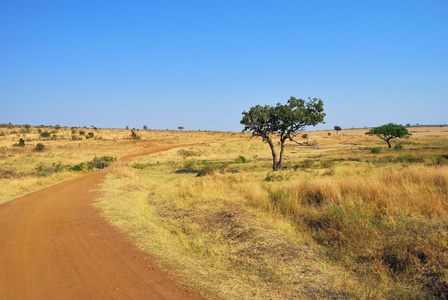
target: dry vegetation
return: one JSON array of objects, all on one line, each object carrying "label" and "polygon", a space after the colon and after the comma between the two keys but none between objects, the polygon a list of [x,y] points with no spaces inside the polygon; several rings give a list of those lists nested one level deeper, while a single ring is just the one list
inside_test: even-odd
[{"label": "dry vegetation", "polygon": [[[2,178],[2,186],[12,186],[12,182],[34,178],[39,180],[34,171],[38,164],[50,165],[54,162],[73,165],[102,155],[120,156],[162,146],[177,144],[195,144],[134,159],[126,165],[113,168],[102,186],[104,196],[97,204],[104,209],[104,215],[119,227],[127,231],[141,248],[153,254],[179,278],[184,278],[184,283],[202,290],[205,295],[231,299],[340,298],[448,298],[448,129],[439,127],[411,128],[413,135],[410,139],[393,141],[393,145],[401,144],[403,149],[389,150],[383,141],[363,135],[366,130],[345,130],[338,132],[310,132],[307,146],[287,145],[286,170],[271,172],[272,162],[269,147],[258,139],[248,139],[249,135],[226,133],[196,132],[140,131],[141,140],[130,140],[130,130],[103,130],[93,131],[103,140],[44,140],[47,149],[37,154],[31,147],[41,139],[27,134],[25,149],[11,146],[19,140],[17,134],[8,134],[0,139],[2,147],[1,166],[3,173],[14,172],[25,176]],[[372,149],[380,147],[380,153],[372,153]],[[20,192],[6,194],[10,198]],[[74,172],[64,171],[69,177]]]},{"label": "dry vegetation", "polygon": [[[164,262],[177,267],[177,272],[185,275],[186,283],[195,285],[223,298],[399,298],[443,298],[448,296],[448,159],[448,133],[437,127],[416,129],[411,139],[400,141],[403,150],[388,150],[385,142],[363,135],[366,130],[345,130],[331,136],[324,132],[311,132],[308,146],[287,145],[287,169],[279,172],[270,172],[271,158],[267,145],[258,140],[206,143],[134,159],[128,166],[114,169],[103,187],[106,196],[99,203],[105,210],[105,215],[135,238],[142,248],[159,256]],[[381,147],[381,153],[372,153],[371,149]]]},{"label": "dry vegetation", "polygon": [[[207,132],[202,135],[187,132],[144,130],[136,131],[140,139],[131,139],[131,130],[119,129],[103,129],[50,126],[43,126],[35,127],[0,124],[0,204],[26,194],[65,180],[78,176],[87,171],[83,168],[78,172],[71,170],[74,166],[91,161],[96,157],[108,156],[118,158],[128,154],[137,153],[164,146],[183,144],[188,142],[197,143],[213,140],[219,140],[241,138],[241,136],[228,133]],[[45,148],[37,150],[37,144],[43,144]],[[18,146],[21,138],[24,142],[25,146]],[[49,132],[48,138],[40,135],[45,132]],[[90,132],[93,137],[89,137]]]}]

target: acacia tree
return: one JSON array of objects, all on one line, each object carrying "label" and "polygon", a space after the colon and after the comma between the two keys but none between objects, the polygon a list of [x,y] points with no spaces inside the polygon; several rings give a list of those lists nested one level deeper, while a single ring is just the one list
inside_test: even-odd
[{"label": "acacia tree", "polygon": [[391,123],[370,129],[369,131],[364,134],[372,136],[374,135],[387,142],[389,148],[391,148],[390,140],[392,139],[399,138],[405,138],[411,136],[411,135],[408,131],[404,126],[392,123]]},{"label": "acacia tree", "polygon": [[341,131],[343,129],[339,126],[334,126],[334,129],[337,133],[338,135],[338,131]]},{"label": "acacia tree", "polygon": [[[267,105],[263,106],[258,105],[251,107],[248,112],[244,111],[242,120],[239,122],[246,127],[242,130],[252,132],[252,136],[260,136],[263,140],[269,144],[273,158],[273,170],[277,170],[283,168],[284,146],[286,140],[294,141],[294,137],[298,135],[305,127],[310,125],[315,126],[320,123],[324,123],[323,103],[321,99],[313,98],[307,102],[302,99],[297,99],[291,96],[285,105],[279,103],[275,106],[271,106]],[[278,157],[272,138],[275,135],[279,135],[280,141],[280,153]]]}]

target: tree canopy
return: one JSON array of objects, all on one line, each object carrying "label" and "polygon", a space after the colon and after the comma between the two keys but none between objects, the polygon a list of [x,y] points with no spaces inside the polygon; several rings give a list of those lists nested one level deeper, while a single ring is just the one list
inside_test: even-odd
[{"label": "tree canopy", "polygon": [[411,135],[408,131],[404,126],[392,123],[391,123],[370,129],[369,131],[364,134],[372,136],[374,135],[387,142],[389,148],[391,148],[390,140],[397,138],[405,138],[411,136]]},{"label": "tree canopy", "polygon": [[[307,102],[302,99],[297,99],[291,96],[285,105],[279,103],[275,106],[266,105],[262,106],[258,105],[251,107],[248,112],[244,111],[242,120],[240,122],[244,127],[243,132],[248,131],[252,132],[252,136],[259,136],[270,145],[273,158],[273,170],[277,170],[282,168],[284,148],[284,144],[287,139],[294,141],[294,139],[305,127],[310,125],[315,126],[320,123],[324,123],[323,103],[321,99],[313,98]],[[278,134],[280,138],[281,149],[279,159],[277,156],[272,139],[272,135]]]}]

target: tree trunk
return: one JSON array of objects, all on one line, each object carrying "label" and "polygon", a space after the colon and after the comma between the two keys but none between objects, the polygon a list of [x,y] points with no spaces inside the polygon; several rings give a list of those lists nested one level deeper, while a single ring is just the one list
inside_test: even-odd
[{"label": "tree trunk", "polygon": [[277,163],[277,169],[282,169],[284,149],[284,146],[285,140],[281,140],[281,146],[279,160]]},{"label": "tree trunk", "polygon": [[271,149],[272,154],[273,158],[273,169],[274,171],[278,169],[278,165],[277,156],[274,146],[274,145],[271,139],[268,139],[267,141]]},{"label": "tree trunk", "polygon": [[386,140],[387,143],[389,148],[391,148],[391,145],[389,140]]}]

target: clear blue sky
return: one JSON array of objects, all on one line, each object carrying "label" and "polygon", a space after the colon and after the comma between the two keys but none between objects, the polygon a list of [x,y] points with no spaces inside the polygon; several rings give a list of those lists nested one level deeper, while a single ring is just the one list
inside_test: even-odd
[{"label": "clear blue sky", "polygon": [[314,129],[376,126],[388,123],[448,124],[448,0],[366,1],[247,1],[213,0],[169,1],[80,1],[37,1],[1,0],[0,5],[0,123],[73,126],[123,127],[142,128],[144,124],[153,129],[172,129],[182,126],[189,130],[241,131],[241,113],[254,105],[284,103],[292,96],[299,98],[316,97],[324,101],[327,123]]}]

